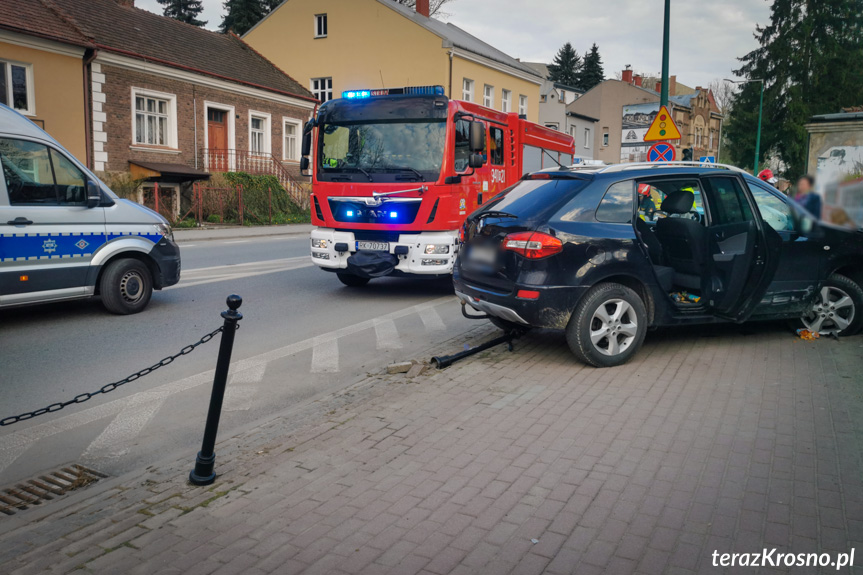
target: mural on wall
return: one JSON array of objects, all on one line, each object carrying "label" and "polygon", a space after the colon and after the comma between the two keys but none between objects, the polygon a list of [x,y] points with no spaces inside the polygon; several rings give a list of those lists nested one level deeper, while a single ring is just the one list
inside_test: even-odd
[{"label": "mural on wall", "polygon": [[647,160],[647,153],[652,143],[646,143],[642,140],[659,111],[659,102],[628,105],[622,107],[622,125],[620,163],[643,162]]},{"label": "mural on wall", "polygon": [[846,145],[848,146],[833,146],[820,153],[817,159],[816,174],[817,188],[824,198],[822,217],[827,221],[839,225],[850,227],[863,227],[863,146]]}]

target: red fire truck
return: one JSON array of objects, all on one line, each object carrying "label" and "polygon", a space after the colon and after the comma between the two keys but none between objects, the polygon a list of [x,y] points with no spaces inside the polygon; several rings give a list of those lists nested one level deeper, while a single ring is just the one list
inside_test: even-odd
[{"label": "red fire truck", "polygon": [[459,246],[459,231],[467,215],[528,172],[573,162],[574,142],[571,136],[531,123],[514,113],[504,113],[469,102],[448,99],[441,86],[345,91],[342,98],[325,102],[304,129],[301,168],[312,169],[311,217],[317,227],[311,234],[311,260],[322,269],[335,272],[344,285],[363,286],[372,278],[390,275],[422,275],[434,277],[450,275]]}]

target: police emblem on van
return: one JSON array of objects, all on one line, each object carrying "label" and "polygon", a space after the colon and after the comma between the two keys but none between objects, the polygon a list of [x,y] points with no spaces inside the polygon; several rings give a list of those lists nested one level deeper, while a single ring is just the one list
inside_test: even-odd
[{"label": "police emblem on van", "polygon": [[77,247],[82,250],[86,248],[89,244],[85,240],[81,239],[74,245]]},{"label": "police emblem on van", "polygon": [[43,250],[47,253],[52,253],[56,251],[57,245],[55,240],[51,239],[48,239],[43,242]]}]

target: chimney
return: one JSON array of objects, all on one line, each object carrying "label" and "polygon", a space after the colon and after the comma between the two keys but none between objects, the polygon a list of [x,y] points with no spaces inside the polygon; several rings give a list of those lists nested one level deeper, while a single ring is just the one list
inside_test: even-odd
[{"label": "chimney", "polygon": [[417,13],[422,15],[426,17],[430,17],[430,11],[429,0],[416,0],[416,4],[415,8]]},{"label": "chimney", "polygon": [[622,81],[629,84],[632,84],[633,78],[633,72],[628,65],[622,72]]},{"label": "chimney", "polygon": [[135,0],[116,0],[116,2],[120,5],[125,7],[134,8],[135,6]]},{"label": "chimney", "polygon": [[635,86],[640,87],[642,87],[643,83],[643,77],[640,75],[636,75],[635,74],[634,79]]},{"label": "chimney", "polygon": [[661,81],[657,81],[655,85],[655,91],[659,93],[661,93],[662,89],[662,83]]},{"label": "chimney", "polygon": [[676,95],[676,75],[671,75],[669,78],[669,94],[673,96],[674,95]]}]

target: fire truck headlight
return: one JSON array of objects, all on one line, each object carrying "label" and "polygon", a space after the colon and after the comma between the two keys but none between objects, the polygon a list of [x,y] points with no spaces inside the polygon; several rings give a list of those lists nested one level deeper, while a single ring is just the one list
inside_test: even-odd
[{"label": "fire truck headlight", "polygon": [[312,239],[311,242],[312,248],[326,249],[327,247],[327,240],[325,239]]},{"label": "fire truck headlight", "polygon": [[425,255],[440,254],[448,254],[450,251],[450,246],[447,244],[429,244],[425,246]]}]

